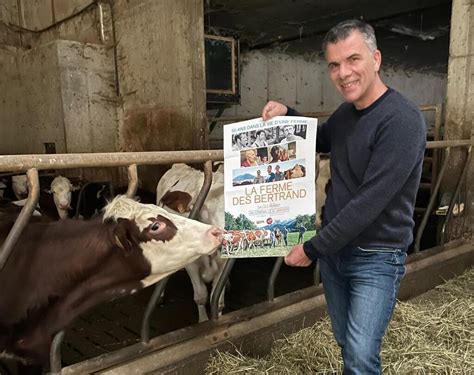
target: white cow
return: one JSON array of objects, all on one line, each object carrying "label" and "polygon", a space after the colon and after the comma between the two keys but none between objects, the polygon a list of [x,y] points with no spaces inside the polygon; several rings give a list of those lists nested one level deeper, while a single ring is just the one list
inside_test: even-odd
[{"label": "white cow", "polygon": [[316,181],[316,228],[319,230],[321,227],[322,221],[323,209],[325,204],[328,185],[330,181],[331,177],[330,170],[330,160],[327,158],[322,158],[319,160],[318,175]]},{"label": "white cow", "polygon": [[[163,176],[158,183],[156,194],[157,203],[170,212],[188,216],[202,187],[204,179],[204,173],[185,164],[175,164]],[[225,260],[217,253],[210,256],[203,256],[185,267],[193,286],[195,303],[197,304],[200,322],[208,320],[206,305],[209,296],[206,284],[212,281],[212,287],[211,296],[214,291],[225,264]],[[212,184],[206,199],[197,218],[200,221],[223,228],[224,224],[224,176],[221,168],[213,174]],[[219,300],[219,313],[224,308],[224,290]]]},{"label": "white cow", "polygon": [[28,185],[26,173],[21,175],[18,175],[12,176],[12,189],[14,194],[18,201],[26,198],[28,194]]},{"label": "white cow", "polygon": [[46,192],[53,194],[54,203],[56,207],[60,219],[65,219],[69,217],[68,212],[71,208],[72,192],[79,189],[79,187],[75,187],[68,178],[61,176],[57,176],[52,180],[50,187]]}]

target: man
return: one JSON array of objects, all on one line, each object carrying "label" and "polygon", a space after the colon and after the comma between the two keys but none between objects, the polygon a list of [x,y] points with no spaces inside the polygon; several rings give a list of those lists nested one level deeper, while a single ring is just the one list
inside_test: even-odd
[{"label": "man", "polygon": [[242,150],[248,147],[248,139],[246,133],[239,133],[241,134],[236,134],[234,137],[235,143],[232,147],[233,152],[234,151],[237,151]]},{"label": "man", "polygon": [[273,166],[269,165],[267,167],[267,175],[266,182],[274,182],[275,180],[275,174],[276,173],[272,172],[272,167]]},{"label": "man", "polygon": [[288,230],[284,225],[281,230],[281,231],[285,245],[286,246],[288,246]]},{"label": "man", "polygon": [[254,182],[252,183],[257,184],[263,183],[265,182],[265,178],[261,175],[261,171],[259,170],[257,170],[256,173],[256,177],[254,178]]},{"label": "man", "polygon": [[302,140],[305,139],[300,136],[294,134],[294,132],[295,130],[293,125],[286,125],[283,127],[283,131],[285,136],[280,142],[281,143],[287,143],[298,140]]},{"label": "man", "polygon": [[299,234],[297,243],[299,244],[304,242],[304,235],[306,231],[306,227],[302,224],[301,224],[298,230],[298,232]]},{"label": "man", "polygon": [[[322,42],[331,80],[345,101],[318,130],[317,152],[331,153],[331,169],[332,183],[327,196],[323,225],[317,236],[293,248],[284,260],[290,266],[309,266],[313,260],[320,259],[320,267],[328,309],[335,337],[342,350],[345,374],[377,374],[381,372],[380,353],[381,341],[392,314],[399,286],[405,271],[406,251],[413,239],[413,215],[415,198],[419,184],[426,140],[424,119],[418,108],[393,89],[386,87],[379,75],[382,54],[377,48],[373,27],[360,21],[350,20],[338,24],[329,31]],[[262,112],[263,121],[279,115],[298,115],[295,111],[278,102],[268,102]]]},{"label": "man", "polygon": [[280,181],[284,180],[284,175],[282,171],[280,170],[280,166],[278,165],[276,165],[275,170],[275,181]]},{"label": "man", "polygon": [[261,130],[256,132],[256,139],[252,146],[253,147],[257,148],[264,147],[268,146],[268,143],[266,139],[266,134],[265,130]]}]

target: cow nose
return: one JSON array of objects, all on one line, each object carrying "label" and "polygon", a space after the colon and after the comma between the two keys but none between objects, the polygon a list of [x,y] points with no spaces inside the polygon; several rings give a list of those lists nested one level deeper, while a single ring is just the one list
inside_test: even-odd
[{"label": "cow nose", "polygon": [[208,234],[213,237],[217,239],[219,243],[222,243],[223,239],[223,232],[220,228],[213,226],[208,230]]}]

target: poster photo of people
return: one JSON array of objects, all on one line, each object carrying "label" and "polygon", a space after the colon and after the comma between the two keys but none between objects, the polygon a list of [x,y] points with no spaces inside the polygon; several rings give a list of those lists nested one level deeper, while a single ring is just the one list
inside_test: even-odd
[{"label": "poster photo of people", "polygon": [[222,257],[254,257],[285,256],[289,251],[301,239],[301,228],[310,231],[315,222],[315,148],[317,128],[317,119],[312,118],[284,116],[265,121],[259,118],[224,126],[224,150],[225,228],[224,241],[221,251]]}]

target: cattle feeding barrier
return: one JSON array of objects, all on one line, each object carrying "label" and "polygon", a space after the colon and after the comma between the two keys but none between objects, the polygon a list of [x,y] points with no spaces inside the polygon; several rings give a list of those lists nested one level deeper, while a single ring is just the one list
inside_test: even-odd
[{"label": "cattle feeding barrier", "polygon": [[[8,258],[10,253],[24,228],[28,222],[39,198],[39,170],[86,168],[91,167],[127,167],[129,184],[126,195],[131,197],[136,193],[138,182],[137,165],[167,165],[175,163],[204,163],[204,183],[190,217],[194,219],[202,206],[212,183],[212,161],[223,161],[223,150],[193,150],[191,151],[168,151],[124,153],[57,154],[51,155],[6,155],[0,156],[0,172],[26,172],[28,180],[29,192],[26,204],[22,209],[18,218],[0,249],[0,272]],[[472,140],[459,140],[455,141],[433,141],[427,143],[427,149],[444,150],[444,159],[441,169],[437,175],[428,206],[424,214],[415,239],[415,252],[419,251],[420,242],[429,217],[432,213],[439,189],[453,148],[464,148],[466,152],[466,158],[447,212],[441,235],[442,244],[444,244],[446,228],[453,216],[454,204],[462,183],[466,178],[471,159]],[[108,359],[101,362],[112,364],[119,362],[121,358],[142,354],[150,350],[145,347],[150,340],[149,323],[151,315],[166,283],[167,278],[156,284],[154,293],[150,298],[142,321],[141,338],[140,346],[134,345],[120,350],[120,353],[112,353],[108,355]],[[215,322],[219,319],[218,312],[218,301],[235,262],[235,258],[229,258],[217,283],[215,292],[211,296],[211,321]],[[50,361],[52,373],[61,373],[61,367],[60,348],[64,332],[59,332],[54,339],[51,349]],[[267,286],[267,300],[271,303],[274,299],[274,287],[284,258],[280,257],[276,259]],[[316,264],[315,272],[314,285],[319,286],[318,268]],[[181,341],[189,339],[186,335],[175,339]]]}]

